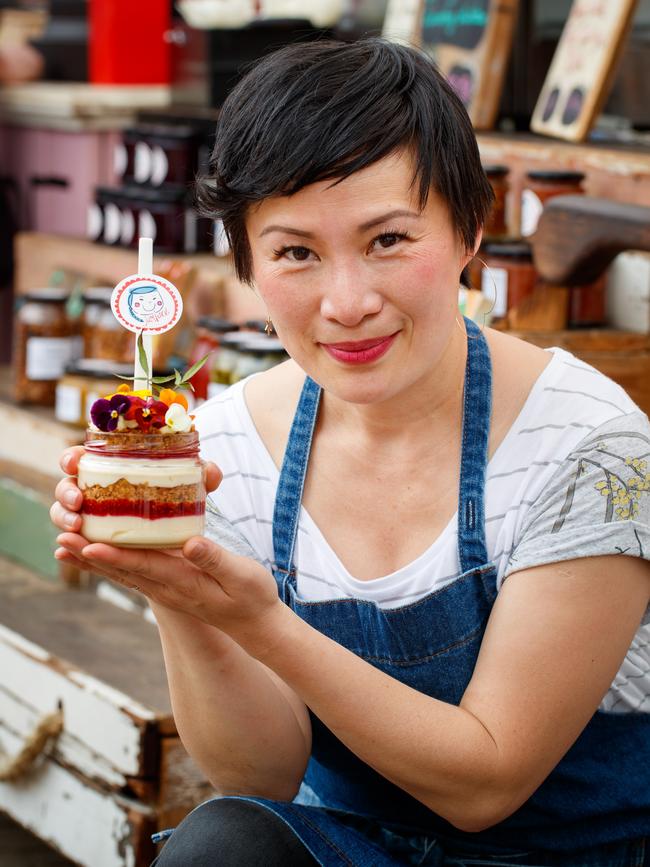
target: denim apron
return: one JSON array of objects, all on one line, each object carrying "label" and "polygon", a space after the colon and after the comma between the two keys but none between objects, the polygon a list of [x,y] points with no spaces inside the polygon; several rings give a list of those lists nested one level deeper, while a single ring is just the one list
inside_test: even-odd
[{"label": "denim apron", "polygon": [[[650,835],[650,715],[596,713],[574,746],[529,800],[510,817],[485,831],[469,834],[458,830],[355,757],[312,712],[313,750],[300,792],[293,803],[245,797],[271,810],[291,827],[321,865],[332,867],[387,867],[399,864],[438,865],[515,864],[584,867],[638,867],[646,863],[644,836]],[[488,346],[479,328],[467,320],[468,350],[465,376],[458,517],[458,549],[461,571],[453,582],[414,603],[393,609],[382,609],[372,602],[351,598],[319,602],[302,601],[297,594],[293,556],[305,479],[321,389],[307,377],[293,422],[278,485],[273,522],[274,573],[282,600],[307,623],[392,677],[429,696],[458,706],[471,678],[496,593],[496,567],[487,560],[484,501],[491,405],[491,364]]]}]

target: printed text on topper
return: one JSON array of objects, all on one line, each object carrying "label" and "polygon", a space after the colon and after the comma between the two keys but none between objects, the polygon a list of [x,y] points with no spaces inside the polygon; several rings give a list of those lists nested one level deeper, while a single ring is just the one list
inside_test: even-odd
[{"label": "printed text on topper", "polygon": [[135,333],[160,334],[170,330],[179,322],[184,306],[180,293],[173,284],[161,277],[153,275],[149,276],[133,275],[122,280],[113,291],[111,299],[112,311],[122,326]]}]

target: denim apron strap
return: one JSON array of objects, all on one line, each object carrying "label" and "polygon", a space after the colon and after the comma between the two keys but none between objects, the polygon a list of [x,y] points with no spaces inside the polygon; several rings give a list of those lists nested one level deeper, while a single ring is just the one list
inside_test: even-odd
[{"label": "denim apron strap", "polygon": [[480,328],[469,319],[465,319],[467,334],[467,358],[464,391],[461,460],[458,509],[458,548],[461,573],[485,566],[488,560],[485,532],[485,476],[488,459],[488,444],[491,412],[492,374],[490,354],[485,338]]},{"label": "denim apron strap", "polygon": [[273,516],[273,538],[275,565],[275,571],[283,577],[283,589],[294,580],[293,556],[300,514],[300,507],[315,424],[317,417],[321,393],[321,389],[311,378],[306,377],[291,428],[280,474]]}]

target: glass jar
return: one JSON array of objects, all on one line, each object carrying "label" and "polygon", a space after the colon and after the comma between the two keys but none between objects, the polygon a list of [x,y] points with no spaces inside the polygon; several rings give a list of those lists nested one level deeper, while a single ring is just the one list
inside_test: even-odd
[{"label": "glass jar", "polygon": [[239,346],[239,356],[232,375],[232,381],[236,382],[251,375],[271,368],[288,357],[280,341],[275,338],[260,336],[248,336]]},{"label": "glass jar", "polygon": [[70,319],[66,313],[67,289],[48,288],[31,292],[18,299],[15,321],[14,360],[15,380],[14,392],[17,402],[54,406],[57,380],[63,375],[66,365],[80,356],[83,351],[78,322]]},{"label": "glass jar", "polygon": [[[188,367],[192,366],[209,353],[214,353],[219,347],[222,334],[236,332],[237,326],[228,320],[205,316],[197,320],[196,338],[190,354]],[[194,396],[201,401],[208,398],[208,388],[210,380],[210,358],[190,380],[194,390]]]},{"label": "glass jar", "polygon": [[492,187],[495,197],[493,205],[484,227],[484,240],[504,238],[508,235],[506,208],[507,197],[509,189],[508,177],[509,173],[508,167],[500,165],[485,165],[483,169]]},{"label": "glass jar", "polygon": [[523,242],[487,243],[483,249],[483,256],[487,267],[482,269],[481,286],[482,293],[489,299],[495,299],[491,313],[492,319],[497,320],[506,316],[509,309],[516,307],[528,296],[532,293],[539,279],[538,273],[533,264],[530,244]]},{"label": "glass jar", "polygon": [[237,331],[223,334],[220,339],[220,346],[213,358],[214,359],[210,367],[210,380],[207,393],[209,398],[214,397],[230,386],[235,381],[234,374],[238,361],[241,346],[246,339],[246,335]]},{"label": "glass jar", "polygon": [[557,196],[566,195],[584,194],[582,183],[585,177],[584,173],[575,171],[545,170],[536,170],[527,173],[521,198],[521,237],[528,237],[534,234],[545,205],[548,200]]},{"label": "glass jar", "polygon": [[88,429],[86,434],[85,453],[79,462],[78,483],[83,494],[81,534],[91,542],[103,542],[121,547],[164,548],[179,548],[192,536],[202,534],[204,529],[206,492],[204,466],[199,456],[199,437],[196,431],[185,433],[104,432]]}]

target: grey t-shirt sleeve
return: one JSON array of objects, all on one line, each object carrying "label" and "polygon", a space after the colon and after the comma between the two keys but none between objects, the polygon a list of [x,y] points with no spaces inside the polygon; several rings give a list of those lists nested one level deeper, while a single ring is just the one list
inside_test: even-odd
[{"label": "grey t-shirt sleeve", "polygon": [[[504,577],[526,568],[565,560],[602,555],[629,555],[650,559],[650,424],[646,415],[637,411],[610,420],[593,431],[578,444],[562,463],[529,510],[515,547],[506,566]],[[650,606],[644,621],[650,620]]]},{"label": "grey t-shirt sleeve", "polygon": [[256,553],[247,539],[239,532],[233,526],[208,497],[206,504],[205,536],[233,553],[251,558],[261,562],[263,561]]}]

